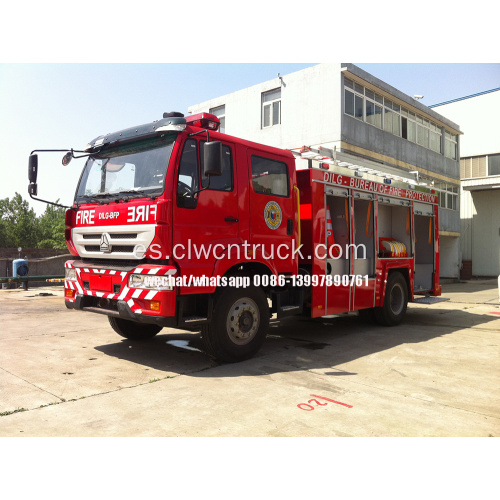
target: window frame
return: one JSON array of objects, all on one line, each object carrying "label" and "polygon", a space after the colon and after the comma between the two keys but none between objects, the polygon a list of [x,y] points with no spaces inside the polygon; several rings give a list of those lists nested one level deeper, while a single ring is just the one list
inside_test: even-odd
[{"label": "window frame", "polygon": [[[288,166],[286,162],[258,154],[250,154],[250,170],[252,190],[256,194],[275,197],[286,198],[290,198],[290,182]],[[253,175],[253,158],[257,158],[273,162],[277,164],[284,165],[285,169],[285,175],[287,183],[287,194],[283,195],[277,194],[273,192],[271,193],[266,193],[258,191],[255,188],[254,180]]]},{"label": "window frame", "polygon": [[[214,115],[219,119],[220,123],[219,132],[224,133],[225,133],[225,121],[226,117],[225,108],[225,104],[224,104],[211,108],[209,108],[209,113]],[[222,110],[222,113],[220,113],[220,110]]]},{"label": "window frame", "polygon": [[[458,140],[457,135],[447,133],[455,139],[449,139],[454,145],[454,156],[446,154],[451,147],[445,143],[446,138],[443,128],[435,122],[396,103],[391,99],[383,97],[374,90],[363,86],[344,76],[344,114],[352,117],[386,132],[414,143],[436,153],[457,160]],[[357,114],[356,98],[363,100],[363,116]],[[377,116],[377,106],[381,107],[381,123],[379,127]],[[367,113],[368,107],[373,107],[374,113]],[[352,114],[350,105],[352,100]]]},{"label": "window frame", "polygon": [[[261,93],[261,128],[265,129],[282,124],[281,123],[281,87],[269,90]],[[266,95],[268,95],[279,90],[279,97],[275,98],[276,99],[265,100]],[[265,108],[269,106],[269,125],[265,125]],[[276,103],[278,110],[278,119],[277,123],[274,123],[275,119],[275,107]]]}]

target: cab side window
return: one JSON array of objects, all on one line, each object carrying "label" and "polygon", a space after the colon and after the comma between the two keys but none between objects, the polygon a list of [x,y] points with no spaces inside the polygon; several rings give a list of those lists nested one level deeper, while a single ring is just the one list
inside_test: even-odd
[{"label": "cab side window", "polygon": [[253,188],[256,193],[264,194],[282,197],[289,197],[288,172],[287,165],[282,162],[263,157],[252,155],[251,159],[252,181]]},{"label": "cab side window", "polygon": [[199,188],[198,148],[196,139],[188,139],[185,143],[181,156],[178,179],[177,190],[177,206],[184,208],[196,208],[197,200],[193,195]]},{"label": "cab side window", "polygon": [[[233,170],[232,149],[230,146],[222,144],[222,176],[211,177],[209,190],[226,191],[232,191],[234,187],[233,174]],[[203,154],[203,146],[206,141],[200,141],[200,148],[201,172],[203,172],[204,159]],[[208,178],[202,175],[202,186],[205,187],[208,185]]]}]

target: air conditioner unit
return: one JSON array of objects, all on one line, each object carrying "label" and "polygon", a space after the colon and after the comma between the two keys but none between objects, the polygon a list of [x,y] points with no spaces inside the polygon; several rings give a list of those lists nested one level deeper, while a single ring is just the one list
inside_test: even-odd
[{"label": "air conditioner unit", "polygon": [[15,277],[24,277],[28,275],[29,270],[28,265],[28,261],[25,259],[17,259],[13,261],[13,267],[12,276]]}]

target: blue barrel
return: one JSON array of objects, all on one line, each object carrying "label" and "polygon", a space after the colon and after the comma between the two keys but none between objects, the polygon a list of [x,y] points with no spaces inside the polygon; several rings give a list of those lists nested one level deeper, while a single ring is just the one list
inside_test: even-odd
[{"label": "blue barrel", "polygon": [[17,259],[13,261],[13,277],[24,277],[28,275],[28,261],[25,259]]}]

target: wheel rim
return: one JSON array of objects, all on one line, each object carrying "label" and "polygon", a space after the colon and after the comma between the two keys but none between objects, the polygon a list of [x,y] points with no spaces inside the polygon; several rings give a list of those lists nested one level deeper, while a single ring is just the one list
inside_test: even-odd
[{"label": "wheel rim", "polygon": [[394,315],[400,315],[404,308],[404,292],[401,284],[397,283],[391,290],[390,295],[390,302],[391,310]]},{"label": "wheel rim", "polygon": [[227,317],[226,326],[228,335],[231,341],[236,344],[241,345],[247,344],[252,341],[258,331],[260,323],[260,314],[258,306],[252,299],[246,297],[238,300],[231,306]]}]

